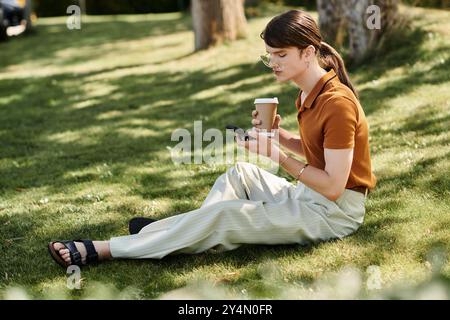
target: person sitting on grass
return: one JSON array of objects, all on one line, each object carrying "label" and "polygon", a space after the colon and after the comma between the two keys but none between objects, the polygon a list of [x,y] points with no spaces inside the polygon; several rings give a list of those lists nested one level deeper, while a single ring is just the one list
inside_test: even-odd
[{"label": "person sitting on grass", "polygon": [[[238,162],[217,179],[200,208],[157,221],[144,218],[135,218],[130,221],[130,235],[114,237],[107,241],[76,240],[70,241],[51,241],[48,246],[49,252],[56,262],[65,267],[73,264],[82,266],[99,260],[120,259],[160,259],[170,254],[195,254],[212,249],[220,251],[236,249],[243,244],[305,244],[334,239],[340,239],[355,232],[363,223],[365,212],[365,200],[368,192],[376,186],[376,178],[372,173],[368,137],[368,124],[354,88],[349,79],[342,58],[332,47],[323,41],[318,26],[308,13],[298,10],[291,10],[273,18],[261,34],[267,53],[262,59],[273,70],[276,80],[282,82],[292,81],[300,90],[296,103],[300,137],[280,128],[281,118],[278,114],[273,127],[277,136],[271,138],[254,129],[249,133],[254,139],[247,141],[235,137],[239,145],[279,163],[297,181],[295,185],[250,163]],[[306,159],[305,163],[287,155],[273,140],[279,141],[280,145]],[[254,110],[252,124],[259,124]]]}]

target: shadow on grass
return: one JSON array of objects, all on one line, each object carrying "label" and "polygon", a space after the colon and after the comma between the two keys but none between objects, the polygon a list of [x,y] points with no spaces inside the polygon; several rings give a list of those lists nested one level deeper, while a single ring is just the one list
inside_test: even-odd
[{"label": "shadow on grass", "polygon": [[[69,30],[64,23],[36,25],[34,33],[26,37],[20,37],[10,42],[0,44],[0,70],[12,65],[30,62],[46,62],[50,65],[62,65],[71,64],[99,57],[109,52],[110,48],[102,48],[101,45],[124,41],[130,41],[150,37],[167,35],[191,30],[191,21],[189,15],[169,14],[166,19],[155,19],[150,15],[121,16],[103,16],[101,22],[83,22],[81,30]],[[75,58],[66,59],[58,55],[60,51],[71,49],[82,52],[84,47],[98,47],[95,53],[91,52],[87,55],[80,55]],[[163,49],[171,45],[176,46],[180,43],[164,44]]]},{"label": "shadow on grass", "polygon": [[450,114],[444,114],[433,109],[433,104],[428,104],[418,109],[406,119],[404,121],[399,128],[393,131],[393,133],[398,135],[407,132],[414,132],[421,136],[426,135],[437,135],[441,133],[446,131],[450,126]]},{"label": "shadow on grass", "polygon": [[[367,116],[375,112],[378,112],[389,107],[386,101],[398,96],[401,96],[414,91],[417,88],[424,85],[430,85],[441,84],[450,81],[450,77],[449,73],[445,71],[444,65],[447,65],[450,61],[450,57],[442,63],[436,65],[427,71],[412,71],[397,80],[390,81],[383,85],[365,89],[360,91],[361,101]],[[449,46],[446,50],[450,50]]]},{"label": "shadow on grass", "polygon": [[[129,166],[136,166],[149,161],[167,161],[152,154],[175,144],[171,139],[171,129],[185,128],[193,132],[193,121],[204,118],[203,125],[204,130],[211,127],[222,129],[226,123],[233,123],[248,128],[247,120],[239,116],[251,108],[244,104],[234,105],[225,99],[220,98],[208,100],[193,97],[196,93],[224,85],[231,84],[239,80],[261,75],[261,67],[244,63],[213,72],[199,71],[190,73],[178,72],[123,77],[117,80],[107,81],[106,85],[115,88],[106,94],[94,96],[95,103],[88,107],[79,109],[72,107],[83,100],[84,92],[77,86],[63,86],[76,80],[80,83],[91,74],[73,76],[69,74],[46,78],[9,80],[1,80],[0,85],[12,98],[12,102],[0,104],[0,112],[2,128],[2,158],[13,160],[9,165],[0,167],[0,174],[3,178],[0,182],[0,193],[18,188],[50,187],[53,192],[72,183],[87,182],[94,177],[92,173],[70,178],[67,173],[106,163],[111,164],[114,174],[120,176]],[[142,180],[145,188],[150,186],[152,180],[167,185],[168,178],[161,172],[159,177],[150,175]],[[130,136],[124,130],[136,130],[149,128],[154,131],[150,136]],[[93,143],[84,143],[80,141],[88,130],[94,127],[101,128],[98,133],[93,134]],[[55,137],[68,132],[77,134],[79,138],[66,142]],[[219,79],[211,79],[214,75],[231,69],[236,71],[234,75]],[[147,126],[132,124],[133,120],[147,121]],[[248,85],[247,89],[251,91],[262,84],[256,83],[252,86]],[[117,112],[114,117],[104,117],[112,112]],[[154,190],[148,195],[155,196]],[[238,89],[230,89],[231,93]],[[167,158],[171,154],[167,150]]]},{"label": "shadow on grass", "polygon": [[[440,174],[433,175],[432,180],[429,176],[430,169],[437,164],[443,162],[447,162],[450,158],[450,153],[440,156],[429,158],[419,161],[413,165],[411,169],[403,173],[383,178],[379,186],[381,190],[376,193],[377,198],[381,199],[385,199],[389,197],[393,197],[403,189],[409,189],[419,187],[433,193],[438,199],[444,196],[446,192],[450,191],[450,184],[448,183],[449,179],[447,173],[443,172]],[[423,180],[424,176],[428,178],[428,179]]]},{"label": "shadow on grass", "polygon": [[[418,87],[427,84],[439,84],[450,80],[450,76],[445,67],[449,62],[449,58],[442,62],[433,66],[430,70],[424,71],[415,71],[414,66],[417,62],[426,61],[432,61],[434,57],[447,53],[450,49],[449,45],[443,45],[430,51],[424,44],[427,39],[428,33],[423,27],[414,27],[412,21],[405,21],[384,41],[382,48],[370,52],[367,56],[360,64],[348,67],[350,72],[357,72],[359,76],[359,82],[366,83],[377,80],[391,70],[396,68],[403,67],[407,70],[406,74],[397,80],[389,81],[385,84],[378,86],[369,87],[363,90],[359,91],[361,102],[367,116],[368,115],[390,107],[386,104],[386,100],[412,92]],[[416,17],[413,19],[420,19],[420,17]]]}]

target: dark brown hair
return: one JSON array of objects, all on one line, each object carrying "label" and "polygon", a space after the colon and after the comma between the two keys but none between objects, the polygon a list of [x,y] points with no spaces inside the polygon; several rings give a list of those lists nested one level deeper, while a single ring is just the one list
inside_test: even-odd
[{"label": "dark brown hair", "polygon": [[307,13],[301,10],[290,10],[273,18],[267,25],[265,29],[260,35],[267,45],[276,48],[298,47],[301,51],[311,45],[315,47],[320,66],[328,71],[332,69],[335,71],[340,81],[352,90],[356,97],[358,97],[357,93],[348,76],[343,59],[333,47],[323,41],[319,28],[311,16]]}]

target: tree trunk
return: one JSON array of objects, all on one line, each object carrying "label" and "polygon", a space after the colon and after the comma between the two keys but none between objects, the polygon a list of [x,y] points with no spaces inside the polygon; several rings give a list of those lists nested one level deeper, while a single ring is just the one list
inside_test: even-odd
[{"label": "tree trunk", "polygon": [[317,8],[319,16],[319,27],[324,40],[328,43],[333,46],[338,46],[342,45],[343,39],[342,41],[343,28],[344,20],[340,17],[342,17],[342,12],[341,0],[317,0]]},{"label": "tree trunk", "polygon": [[82,15],[86,15],[86,0],[79,0],[78,3],[79,1],[79,5],[81,12]]},{"label": "tree trunk", "polygon": [[32,12],[32,1],[30,0],[26,0],[24,10],[24,15],[26,22],[26,30],[27,32],[31,31],[32,27],[32,22],[31,18]]},{"label": "tree trunk", "polygon": [[[319,23],[324,39],[332,45],[341,46],[341,42],[344,37],[342,31],[348,36],[349,46],[349,56],[352,61],[358,61],[363,58],[366,53],[377,46],[385,35],[390,31],[397,19],[398,11],[398,0],[317,0],[317,4],[319,16]],[[367,10],[372,5],[376,6],[376,13]],[[373,21],[378,21],[379,25],[373,26]]]},{"label": "tree trunk", "polygon": [[192,0],[192,13],[193,25],[195,36],[195,51],[205,49],[213,45],[218,44],[224,41],[232,41],[237,39],[246,35],[246,19],[244,13],[244,0]]},{"label": "tree trunk", "polygon": [[396,22],[399,21],[398,0],[370,0],[370,3],[378,5],[380,7],[381,17],[381,28],[379,29],[370,30],[369,40],[369,48],[374,48],[378,46],[382,41],[384,36],[394,28]]},{"label": "tree trunk", "polygon": [[369,5],[369,0],[347,0],[346,5],[344,11],[345,18],[347,22],[347,29],[349,41],[349,53],[350,59],[356,61],[362,58],[368,49],[369,43],[369,34],[368,30],[366,26],[366,10]]}]

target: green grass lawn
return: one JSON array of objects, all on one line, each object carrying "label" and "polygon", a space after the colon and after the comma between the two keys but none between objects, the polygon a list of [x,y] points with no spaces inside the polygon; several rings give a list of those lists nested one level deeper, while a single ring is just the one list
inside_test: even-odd
[{"label": "green grass lawn", "polygon": [[[65,18],[48,18],[37,21],[37,33],[0,44],[0,288],[23,286],[33,298],[49,298],[55,291],[73,298],[83,297],[88,287],[103,283],[121,290],[134,288],[140,298],[155,298],[200,279],[222,284],[234,292],[247,292],[250,297],[276,297],[276,292],[264,279],[266,266],[275,266],[282,283],[310,283],[346,266],[358,267],[366,280],[368,266],[379,266],[384,287],[403,281],[421,282],[431,273],[427,256],[432,248],[439,247],[448,254],[450,250],[450,74],[450,11],[407,8],[415,27],[388,44],[389,52],[376,54],[362,66],[351,69],[351,76],[358,88],[371,130],[371,151],[374,170],[379,182],[376,190],[368,199],[365,223],[355,234],[344,239],[306,247],[292,246],[245,246],[227,253],[170,256],[162,260],[117,261],[83,269],[83,290],[65,291],[66,273],[48,257],[46,246],[49,240],[81,238],[102,239],[127,234],[127,220],[136,215],[162,218],[199,207],[217,177],[226,170],[227,165],[173,165],[168,148],[178,143],[171,141],[171,132],[178,127],[193,130],[194,121],[203,120],[203,128],[223,128],[228,122],[249,128],[253,98],[278,95],[284,127],[297,133],[295,100],[298,90],[290,84],[277,84],[270,73],[257,59],[264,46],[258,35],[270,18],[264,17],[249,20],[249,38],[194,54],[190,18],[179,14],[88,17],[79,31],[66,29]],[[450,265],[445,263],[441,273],[450,278]]]}]

